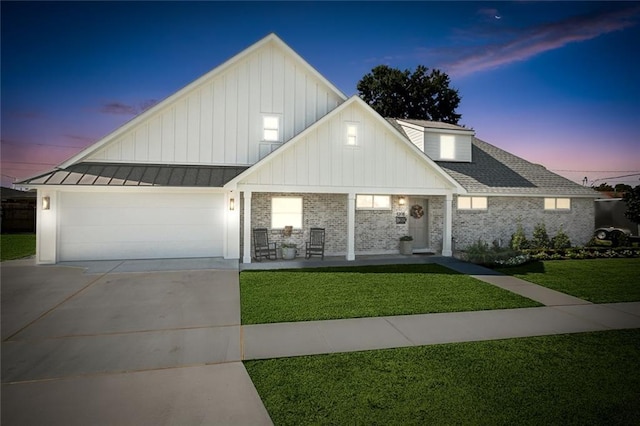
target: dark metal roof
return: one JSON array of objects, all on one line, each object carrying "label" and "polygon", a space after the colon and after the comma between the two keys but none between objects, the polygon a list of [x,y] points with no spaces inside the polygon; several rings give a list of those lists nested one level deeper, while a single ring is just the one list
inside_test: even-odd
[{"label": "dark metal roof", "polygon": [[575,195],[599,197],[599,194],[590,188],[582,186],[548,170],[543,166],[531,163],[479,139],[473,137],[472,148],[472,162],[451,162],[435,161],[439,166],[456,180],[468,191],[472,193],[503,194],[530,194],[568,196]]},{"label": "dark metal roof", "polygon": [[19,182],[24,185],[65,185],[98,186],[157,186],[180,187],[221,187],[247,169],[247,166],[202,166],[180,165],[134,164],[100,163],[92,163],[86,162],[73,165],[65,169],[59,169]]}]

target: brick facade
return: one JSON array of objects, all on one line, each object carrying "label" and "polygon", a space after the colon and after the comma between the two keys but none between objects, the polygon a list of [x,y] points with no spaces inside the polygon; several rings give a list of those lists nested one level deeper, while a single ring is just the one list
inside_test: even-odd
[{"label": "brick facade", "polygon": [[534,228],[538,223],[544,223],[548,234],[553,238],[561,227],[569,237],[573,245],[583,245],[593,236],[595,215],[593,198],[572,198],[570,211],[544,211],[544,197],[488,197],[488,210],[456,210],[456,196],[454,198],[452,235],[455,241],[455,249],[462,249],[480,239],[488,243],[501,240],[503,246],[507,246],[520,221],[527,237],[531,239]]},{"label": "brick facade", "polygon": [[[593,198],[572,198],[570,211],[545,211],[543,197],[488,197],[488,210],[457,210],[456,201],[454,196],[452,216],[454,249],[462,249],[480,239],[489,243],[495,240],[501,241],[502,245],[508,245],[512,234],[516,231],[518,220],[523,226],[527,237],[531,238],[535,224],[544,223],[550,238],[561,228],[566,232],[574,245],[584,244],[592,237],[594,222]],[[347,249],[347,194],[252,193],[252,228],[260,227],[271,228],[271,197],[276,196],[303,197],[303,229],[295,229],[290,237],[284,237],[280,229],[271,230],[270,242],[293,242],[299,247],[299,256],[303,255],[304,245],[308,239],[309,227],[320,227],[326,229],[325,255],[346,255]],[[409,215],[409,205],[399,206],[399,196],[392,196],[392,210],[355,210],[355,254],[374,254],[397,253],[399,249],[399,238],[408,233],[408,224],[396,224],[395,217],[399,214]],[[426,212],[428,216],[429,248],[441,253],[444,221],[444,196],[426,197],[428,207]],[[240,214],[241,254],[243,251],[243,203],[241,198]]]}]

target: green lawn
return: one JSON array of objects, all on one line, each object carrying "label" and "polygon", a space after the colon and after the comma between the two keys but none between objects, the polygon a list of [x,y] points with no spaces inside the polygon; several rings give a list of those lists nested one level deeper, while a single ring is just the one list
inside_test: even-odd
[{"label": "green lawn", "polygon": [[333,424],[423,425],[434,424],[532,425],[640,424],[640,330],[625,330],[493,341],[450,344],[385,350],[287,358],[245,362],[246,367],[274,423],[280,425]]},{"label": "green lawn", "polygon": [[500,271],[540,285],[596,303],[603,303],[640,301],[640,258],[616,258],[614,259],[565,260],[536,262],[517,267],[498,269]]},{"label": "green lawn", "polygon": [[0,234],[0,260],[2,261],[16,259],[25,257],[35,255],[36,242],[36,238],[35,234]]},{"label": "green lawn", "polygon": [[277,271],[242,271],[240,278],[242,324],[250,324],[365,317],[514,308],[542,306],[538,303],[438,265],[426,264],[420,265],[393,265]]}]

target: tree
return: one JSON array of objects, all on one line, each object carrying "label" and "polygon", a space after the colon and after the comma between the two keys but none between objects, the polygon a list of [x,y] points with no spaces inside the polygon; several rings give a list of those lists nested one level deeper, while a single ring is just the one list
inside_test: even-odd
[{"label": "tree", "polygon": [[640,185],[637,185],[636,187],[629,191],[624,194],[623,199],[627,206],[625,213],[625,215],[627,218],[635,223],[640,224]]},{"label": "tree", "polygon": [[599,186],[595,187],[592,186],[593,189],[600,192],[613,192],[614,190],[613,186],[610,185],[606,183],[601,183]]},{"label": "tree", "polygon": [[452,124],[457,124],[461,117],[456,111],[461,99],[457,90],[450,87],[450,80],[447,74],[437,69],[430,70],[426,66],[418,65],[413,73],[408,69],[403,71],[384,65],[380,65],[375,67],[358,82],[357,89],[361,98],[380,114],[385,117],[420,119],[445,122]]},{"label": "tree", "polygon": [[630,185],[622,183],[617,183],[614,188],[615,192],[622,193],[627,192],[632,190],[632,188]]}]

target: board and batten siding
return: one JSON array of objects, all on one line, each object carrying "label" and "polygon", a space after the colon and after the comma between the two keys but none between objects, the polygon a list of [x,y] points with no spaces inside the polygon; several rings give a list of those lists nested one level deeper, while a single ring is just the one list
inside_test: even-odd
[{"label": "board and batten siding", "polygon": [[222,73],[215,74],[190,91],[163,108],[90,156],[84,161],[219,165],[232,164],[248,165],[258,161],[262,136],[262,115],[274,114],[281,117],[282,142],[290,139],[333,109],[343,101],[338,94],[309,71],[308,65],[286,52],[272,41],[238,61]]},{"label": "board and batten siding", "polygon": [[[451,185],[431,166],[419,157],[420,153],[416,153],[400,136],[392,132],[371,112],[354,102],[297,140],[289,142],[294,145],[282,147],[284,151],[275,155],[239,183],[254,186],[289,185],[301,187],[369,188],[373,191],[388,188],[415,188],[424,191],[432,188],[443,189],[450,189]],[[346,145],[346,123],[358,125],[357,147]]]},{"label": "board and batten siding", "polygon": [[472,135],[451,134],[444,131],[424,131],[424,152],[433,160],[441,160],[440,145],[440,135],[446,135],[454,137],[455,151],[455,159],[442,159],[446,161],[472,162]]}]

